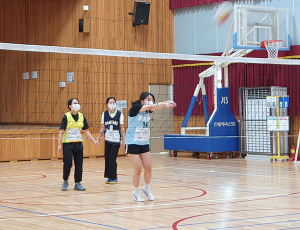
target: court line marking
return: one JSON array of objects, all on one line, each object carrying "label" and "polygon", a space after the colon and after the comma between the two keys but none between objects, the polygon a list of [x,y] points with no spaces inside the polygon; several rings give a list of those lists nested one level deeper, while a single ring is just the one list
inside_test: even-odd
[{"label": "court line marking", "polygon": [[[292,222],[297,222],[295,221],[278,221],[276,222],[263,223],[259,224],[246,225],[238,226],[231,227],[215,228],[210,228],[207,230],[214,230],[227,229],[242,228],[248,227],[261,226],[265,225],[278,224]],[[174,229],[177,230],[177,228]],[[274,228],[273,226],[272,228]]]},{"label": "court line marking", "polygon": [[[164,206],[171,206],[187,204],[203,203],[210,202],[214,202],[218,203],[220,201],[228,201],[228,199],[214,199],[212,200],[191,201],[173,203],[171,204],[167,203],[161,204],[157,204],[151,203],[151,205],[147,206],[140,204],[136,206],[131,206],[114,208],[110,208],[93,210],[82,211],[74,212],[57,213],[49,214],[44,214],[36,216],[34,217],[47,216],[60,216],[67,215],[84,214],[102,212],[114,211],[123,210],[135,210],[133,209],[139,210],[142,208],[150,208]],[[240,200],[251,201],[251,199],[255,199],[259,198],[262,199],[278,197],[285,196],[289,196],[292,194],[278,194],[278,195],[258,196],[251,197],[235,198],[231,198],[231,200]],[[5,219],[0,219],[0,221],[7,220]],[[249,199],[247,200],[244,199]],[[232,201],[228,202],[229,203]]]},{"label": "court line marking", "polygon": [[[266,197],[272,197],[281,196],[279,195],[273,195],[269,196],[263,196]],[[242,198],[242,199],[246,199],[244,198]],[[208,170],[203,170],[206,171]],[[235,173],[238,174],[240,173]],[[178,169],[177,167],[176,169]],[[277,176],[276,178],[278,178]],[[214,201],[216,201],[215,199]],[[195,203],[194,201],[193,203]],[[49,216],[48,214],[47,216]],[[287,193],[287,195],[288,195],[288,194]],[[247,196],[246,198],[247,199]],[[222,198],[222,200],[223,200],[223,199]],[[186,203],[186,202],[185,201],[185,203]],[[158,205],[157,204],[157,206],[158,206]]]},{"label": "court line marking", "polygon": [[[56,204],[40,203],[32,203],[28,201],[28,203],[14,202],[8,201],[10,200],[14,200],[12,201],[26,199],[26,200],[31,199],[40,199],[42,198],[53,197],[49,195],[47,196],[41,196],[16,198],[12,198],[4,199],[0,200],[0,203],[3,203],[13,205],[26,205],[37,206],[35,205],[42,206],[47,206],[51,205],[55,206],[59,205],[60,206],[60,204]],[[202,189],[195,186],[190,186],[177,184],[177,187],[188,188],[197,190],[202,192],[203,193],[195,196],[172,200],[166,201],[162,201],[161,203],[169,202],[173,202],[183,200],[187,200],[196,199],[200,197],[204,196],[208,193],[206,191]],[[84,193],[87,195],[94,195],[103,193],[105,192],[100,192],[96,193],[95,192],[91,193]],[[78,195],[75,193],[71,193],[73,194],[56,195],[56,197],[65,197],[65,195]],[[78,206],[98,206],[103,204],[95,204],[89,205],[83,204]],[[76,204],[72,205],[64,205],[66,204],[62,205],[61,206],[76,206]],[[118,190],[119,192],[122,191],[130,191],[127,189],[125,190]],[[120,205],[118,204],[105,204],[108,205]],[[164,189],[169,187],[159,187]],[[107,192],[116,192],[114,191],[104,191]],[[128,203],[132,204],[132,202],[127,202],[124,204]]]},{"label": "court line marking", "polygon": [[[228,222],[239,221],[251,220],[268,218],[281,217],[296,215],[299,215],[300,213],[284,214],[270,216],[256,217],[240,219],[236,219],[223,221],[209,222],[198,223],[192,224],[185,224],[177,225],[181,222],[189,219],[211,215],[215,215],[225,213],[247,212],[251,212],[259,210],[260,211],[265,211],[263,210],[270,211],[274,211],[274,209],[256,209],[252,210],[239,210],[229,211],[210,213],[198,215],[193,216],[184,218],[173,223],[172,227],[174,230],[178,230],[177,227],[184,226],[195,225],[208,224]],[[283,221],[285,220],[281,221],[268,223],[265,223],[249,225],[236,226],[228,227],[222,228],[224,227],[216,228],[208,228],[206,229],[213,230],[222,229],[233,228],[237,228],[253,226],[262,225],[266,225],[276,223],[295,222],[295,221],[288,220],[290,221]],[[283,210],[289,210],[288,208],[284,208]],[[295,209],[300,209],[298,208],[292,208]]]},{"label": "court line marking", "polygon": [[[58,183],[56,182],[52,183],[47,183],[47,185],[52,184],[50,185],[55,185]],[[208,169],[208,171],[206,170],[198,170],[196,171],[201,171],[210,172]],[[241,192],[246,192],[251,193],[251,190],[250,192],[248,191],[243,191],[235,190]],[[196,170],[194,169],[188,169],[182,168],[180,169],[191,170]],[[124,178],[123,181],[126,181],[127,179],[129,180],[130,178]],[[59,174],[49,174],[48,176],[49,178],[49,175],[61,175]],[[0,189],[0,191],[4,192],[6,190],[4,189]],[[8,185],[6,186],[5,186],[2,188],[8,187],[12,187]],[[209,188],[213,188],[211,187],[207,187],[207,186],[204,185],[204,187]],[[29,186],[28,189],[29,191],[32,186]],[[192,185],[194,187],[198,187],[200,186]],[[158,181],[152,180],[152,182],[156,182]],[[89,180],[86,180],[86,182],[89,182]],[[161,169],[159,168],[161,167],[157,168],[155,169]],[[16,186],[18,187],[18,185],[13,185]],[[215,189],[217,187],[213,187]],[[31,175],[34,176],[36,175]],[[171,166],[170,168],[172,168]],[[177,169],[176,167],[175,169]],[[128,171],[127,169],[126,171]],[[19,186],[21,186],[20,184]],[[273,189],[272,191],[274,191]],[[24,190],[24,187],[23,188]]]},{"label": "court line marking", "polygon": [[[44,213],[32,211],[24,209],[15,208],[7,206],[0,205],[0,207],[11,209],[24,212],[32,213],[37,214],[41,214],[35,217],[47,217],[52,216],[57,218],[61,218],[63,219],[75,221],[84,223],[96,225],[106,227],[117,229],[124,230],[130,230],[128,229],[112,226],[106,225],[93,222],[81,220],[76,219],[62,216],[56,215],[49,215]],[[7,220],[18,219],[22,219],[20,218],[10,218]],[[2,220],[4,219],[0,219],[0,221]],[[24,218],[23,216],[22,218]],[[6,220],[5,218],[4,220]]]},{"label": "court line marking", "polygon": [[193,169],[181,168],[169,167],[165,167],[165,169],[168,168],[178,170],[195,171],[203,172],[218,173],[225,174],[229,174],[233,175],[231,174],[246,176],[253,176],[269,178],[281,179],[285,179],[300,180],[300,177],[299,179],[297,178],[284,177],[270,176],[262,174],[246,174],[231,172],[226,172],[211,170],[207,170]]},{"label": "court line marking", "polygon": [[[229,174],[233,175],[233,174],[237,175],[246,176],[251,176],[264,177],[280,179],[285,179],[300,180],[300,179],[296,178],[284,177],[270,176],[262,174],[252,174],[246,173],[246,174],[241,172],[239,173],[229,171],[225,171],[207,170],[196,169],[186,168],[181,168],[166,166],[168,167],[156,167],[151,169],[154,170],[162,170],[169,169],[180,170],[193,171],[213,173]],[[92,172],[88,171],[84,171],[83,174],[104,173],[103,172],[105,171],[94,171]],[[0,177],[1,178],[9,178],[28,177],[28,175],[27,176],[16,176],[4,177]],[[61,173],[54,173],[52,174],[47,174],[47,177],[61,175]],[[118,170],[118,172],[126,172],[128,171],[133,172],[133,169],[129,169],[127,170]],[[38,176],[36,175],[29,175],[30,176]],[[42,175],[40,174],[39,174],[37,175]]]},{"label": "court line marking", "polygon": [[300,227],[292,227],[294,228],[290,228],[278,229],[279,230],[285,230],[296,229],[300,229]]},{"label": "court line marking", "polygon": [[[178,227],[189,226],[197,225],[210,224],[222,223],[239,221],[252,220],[261,219],[278,217],[282,217],[296,215],[300,215],[300,213],[290,213],[288,214],[276,215],[270,216],[254,217],[250,218],[238,219],[227,220],[221,221],[205,222],[190,224],[182,224],[178,225]],[[274,211],[274,209],[255,209],[253,210],[236,210],[233,212],[238,212],[242,211],[247,212],[255,211],[259,210],[260,211],[264,210],[269,211]],[[191,218],[204,216],[205,215],[213,215],[223,213],[227,213],[232,211],[227,211],[229,212],[222,212],[210,213],[196,216],[192,216]],[[139,229],[140,230],[151,230],[158,229],[169,228],[172,226],[165,226],[163,227],[155,227],[151,228]],[[295,222],[300,221],[300,220],[291,220],[287,221],[281,221],[284,222]],[[279,210],[287,210],[285,209],[291,210],[288,208],[284,208]],[[293,208],[296,209],[300,209],[300,208]],[[187,219],[189,218],[185,218],[185,220]],[[280,223],[282,222],[277,222]]]}]

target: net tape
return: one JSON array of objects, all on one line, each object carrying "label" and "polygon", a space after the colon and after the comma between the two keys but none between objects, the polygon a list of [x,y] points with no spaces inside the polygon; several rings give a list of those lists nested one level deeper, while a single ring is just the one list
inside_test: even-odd
[{"label": "net tape", "polygon": [[0,43],[0,50],[20,51],[35,52],[51,53],[72,54],[92,55],[103,56],[125,57],[138,58],[165,59],[187,60],[192,61],[203,61],[238,63],[270,64],[285,65],[300,65],[300,60],[282,59],[260,58],[234,57],[229,57],[205,55],[191,55],[168,53],[159,53],[149,52],[129,51],[113,50],[97,49],[81,48],[67,47],[51,46],[31,45],[21,44],[5,43]]}]

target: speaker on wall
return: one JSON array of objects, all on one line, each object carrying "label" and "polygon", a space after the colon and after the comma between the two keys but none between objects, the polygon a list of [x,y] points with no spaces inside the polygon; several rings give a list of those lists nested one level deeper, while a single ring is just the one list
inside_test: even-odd
[{"label": "speaker on wall", "polygon": [[141,1],[135,1],[134,5],[133,20],[133,24],[134,28],[136,25],[148,25],[149,17],[150,8],[150,4],[149,2]]},{"label": "speaker on wall", "polygon": [[84,26],[84,19],[82,18],[83,19],[79,19],[79,32],[83,32]]},{"label": "speaker on wall", "polygon": [[88,33],[90,33],[90,22],[89,18],[82,18],[80,19],[79,20],[79,32]]}]

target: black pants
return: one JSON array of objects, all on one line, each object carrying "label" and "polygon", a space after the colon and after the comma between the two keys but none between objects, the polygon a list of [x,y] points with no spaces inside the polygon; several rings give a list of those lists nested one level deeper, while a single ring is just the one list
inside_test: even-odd
[{"label": "black pants", "polygon": [[82,181],[83,163],[83,151],[82,149],[77,151],[75,151],[71,149],[64,149],[63,152],[63,178],[64,180],[68,180],[70,173],[72,165],[72,159],[74,155],[74,160],[75,168],[74,177],[75,183],[80,182]]},{"label": "black pants", "polygon": [[105,141],[105,166],[104,177],[107,178],[114,180],[117,179],[117,163],[116,161],[118,153],[120,147],[120,143],[117,143]]}]

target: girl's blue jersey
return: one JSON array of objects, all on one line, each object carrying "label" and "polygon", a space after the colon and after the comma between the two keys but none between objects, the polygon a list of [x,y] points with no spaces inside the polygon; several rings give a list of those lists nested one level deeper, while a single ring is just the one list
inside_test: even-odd
[{"label": "girl's blue jersey", "polygon": [[126,133],[125,144],[130,145],[130,144],[141,145],[147,145],[149,144],[150,134],[150,116],[149,111],[142,111],[144,112],[139,112],[136,116],[132,117],[131,118],[130,113],[129,111],[128,122],[128,128]]}]

